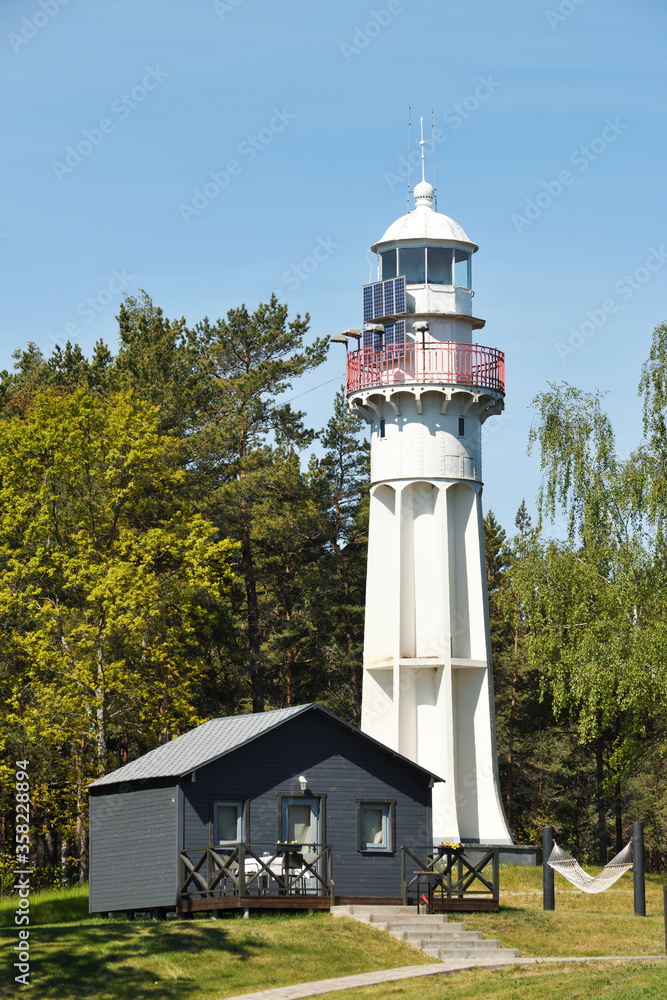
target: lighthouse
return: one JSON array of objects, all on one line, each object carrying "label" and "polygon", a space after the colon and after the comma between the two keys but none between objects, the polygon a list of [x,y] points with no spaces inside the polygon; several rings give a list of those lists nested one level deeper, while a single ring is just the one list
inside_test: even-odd
[{"label": "lighthouse", "polygon": [[442,778],[433,786],[432,815],[434,840],[502,845],[513,844],[499,794],[482,510],[481,425],[504,407],[504,355],[497,349],[476,343],[485,322],[473,310],[472,259],[478,248],[455,221],[434,209],[435,190],[425,179],[422,135],[422,180],[414,188],[414,209],[395,221],[370,249],[377,255],[378,279],[363,287],[363,330],[346,331],[357,338],[357,348],[347,353],[348,405],[370,425],[371,451],[370,515],[363,669],[361,730]]}]

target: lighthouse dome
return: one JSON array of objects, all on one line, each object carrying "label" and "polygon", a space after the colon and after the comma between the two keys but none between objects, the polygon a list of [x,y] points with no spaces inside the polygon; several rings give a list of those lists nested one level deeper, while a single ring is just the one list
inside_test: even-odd
[{"label": "lighthouse dome", "polygon": [[[478,250],[478,246],[472,242],[461,227],[452,219],[429,208],[419,207],[393,222],[381,238],[370,248],[375,252],[384,245],[410,240],[429,240],[460,244],[474,252]],[[429,197],[426,191],[420,191],[421,187],[433,189],[427,182],[420,182],[415,188],[414,192],[416,204],[419,197],[425,200]]]}]

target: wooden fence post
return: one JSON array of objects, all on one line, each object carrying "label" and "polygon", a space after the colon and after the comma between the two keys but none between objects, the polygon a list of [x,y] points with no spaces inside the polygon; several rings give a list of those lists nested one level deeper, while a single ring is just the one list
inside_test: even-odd
[{"label": "wooden fence post", "polygon": [[549,826],[543,828],[543,910],[555,910],[554,870],[547,863],[553,849],[554,844],[553,827]]},{"label": "wooden fence post", "polygon": [[634,914],[640,916],[646,916],[645,884],[644,853],[644,844],[643,821],[633,822],[633,876],[634,898]]},{"label": "wooden fence post", "polygon": [[246,847],[245,843],[240,843],[238,846],[238,893],[239,897],[244,897],[247,891],[246,882]]},{"label": "wooden fence post", "polygon": [[404,845],[401,848],[401,890],[403,905],[408,906],[408,894],[406,872],[406,849]]}]

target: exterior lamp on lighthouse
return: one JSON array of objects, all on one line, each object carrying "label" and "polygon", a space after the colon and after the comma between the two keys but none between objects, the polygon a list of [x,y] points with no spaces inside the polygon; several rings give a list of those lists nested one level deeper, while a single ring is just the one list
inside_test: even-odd
[{"label": "exterior lamp on lighthouse", "polygon": [[349,338],[356,339],[358,343],[362,336],[360,328],[348,328],[340,334],[331,336],[330,339],[330,343],[341,343],[345,344],[347,353]]},{"label": "exterior lamp on lighthouse", "polygon": [[425,352],[425,336],[429,329],[429,323],[426,321],[419,322],[413,323],[413,328],[416,332],[421,334],[422,346],[422,351]]},{"label": "exterior lamp on lighthouse", "polygon": [[365,338],[374,349],[378,344],[381,351],[384,344],[385,327],[383,324],[367,323],[364,327]]}]

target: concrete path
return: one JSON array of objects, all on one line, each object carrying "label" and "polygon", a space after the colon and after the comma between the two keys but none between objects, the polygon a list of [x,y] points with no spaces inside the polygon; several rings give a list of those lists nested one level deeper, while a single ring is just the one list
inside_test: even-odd
[{"label": "concrete path", "polygon": [[441,963],[406,967],[318,981],[239,995],[225,1000],[293,1000],[338,991],[374,985],[386,982],[428,976],[445,974],[477,968],[493,969],[513,965],[530,965],[547,963],[580,962],[644,962],[667,961],[667,956],[612,956],[572,957],[517,958],[501,960],[489,959],[447,961]]}]

